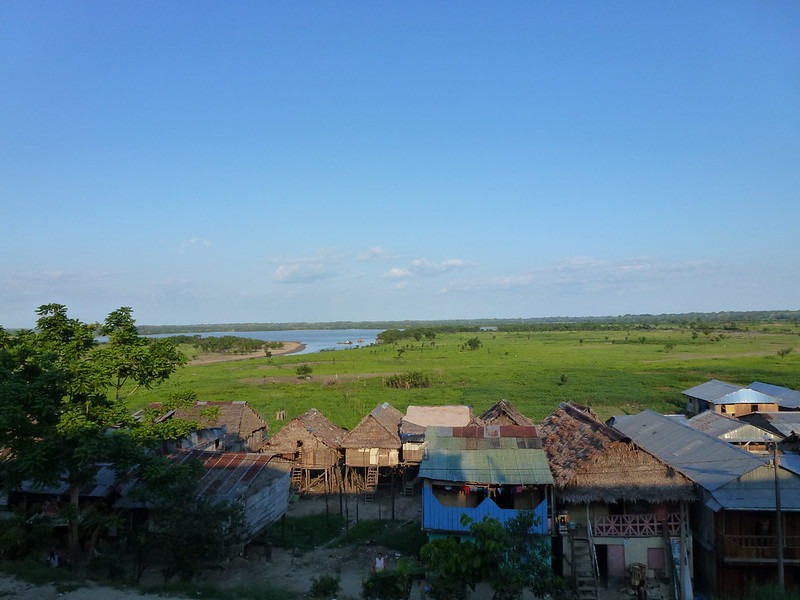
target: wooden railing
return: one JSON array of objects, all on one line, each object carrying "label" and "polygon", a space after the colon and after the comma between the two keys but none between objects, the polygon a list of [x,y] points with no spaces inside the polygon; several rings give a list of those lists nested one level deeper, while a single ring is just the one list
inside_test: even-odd
[{"label": "wooden railing", "polygon": [[[717,533],[716,540],[716,548],[725,558],[758,559],[777,560],[776,537],[772,535],[728,535]],[[785,536],[784,541],[784,559],[789,560],[800,560],[800,536]]]},{"label": "wooden railing", "polygon": [[665,525],[669,535],[674,536],[680,535],[680,529],[681,523],[679,514],[674,513],[666,515],[666,520],[661,520],[654,514],[630,515],[615,515],[599,516],[594,519],[594,537],[654,537],[663,535]]}]

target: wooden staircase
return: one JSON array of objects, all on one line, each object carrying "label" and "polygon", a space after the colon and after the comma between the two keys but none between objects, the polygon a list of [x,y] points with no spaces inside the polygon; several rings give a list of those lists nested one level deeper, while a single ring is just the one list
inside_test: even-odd
[{"label": "wooden staircase", "polygon": [[580,600],[599,600],[597,562],[591,530],[577,530],[572,533],[571,540],[572,572],[576,593],[576,597]]},{"label": "wooden staircase", "polygon": [[365,479],[364,498],[364,502],[374,502],[378,481],[378,467],[372,466],[368,466]]},{"label": "wooden staircase", "polygon": [[301,490],[303,477],[303,469],[298,467],[293,467],[291,473],[290,484],[290,488],[295,491],[299,492]]}]

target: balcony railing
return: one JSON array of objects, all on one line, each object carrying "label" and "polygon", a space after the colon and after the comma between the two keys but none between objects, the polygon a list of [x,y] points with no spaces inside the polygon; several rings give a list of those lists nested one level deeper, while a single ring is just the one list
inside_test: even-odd
[{"label": "balcony railing", "polygon": [[640,515],[611,515],[595,517],[593,524],[595,537],[648,537],[663,536],[666,525],[668,535],[673,536],[680,535],[681,520],[679,514],[667,514],[665,520],[660,516],[653,514],[642,514]]},{"label": "balcony railing", "polygon": [[[776,539],[775,535],[728,535],[717,533],[717,550],[722,554],[724,559],[743,559],[776,561],[777,557]],[[784,560],[800,561],[800,536],[784,536]]]}]

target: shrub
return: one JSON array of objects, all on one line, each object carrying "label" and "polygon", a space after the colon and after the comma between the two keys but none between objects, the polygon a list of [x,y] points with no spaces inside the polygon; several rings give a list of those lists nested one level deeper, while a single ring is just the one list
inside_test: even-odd
[{"label": "shrub", "polygon": [[387,378],[385,384],[387,387],[401,389],[426,388],[430,387],[430,378],[426,375],[418,371],[409,371],[404,373],[391,376]]},{"label": "shrub", "polygon": [[340,578],[332,575],[320,575],[322,576],[312,578],[312,583],[310,591],[311,596],[315,598],[328,598],[336,595],[340,588]]}]

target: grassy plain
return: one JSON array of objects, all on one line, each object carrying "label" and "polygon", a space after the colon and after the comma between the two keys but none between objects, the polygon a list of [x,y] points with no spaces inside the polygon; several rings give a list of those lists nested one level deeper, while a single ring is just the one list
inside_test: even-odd
[{"label": "grassy plain", "polygon": [[[504,397],[537,422],[568,400],[591,406],[602,418],[649,408],[662,412],[680,412],[683,408],[682,391],[714,377],[744,386],[756,380],[800,389],[800,326],[765,327],[760,325],[733,331],[695,332],[687,328],[639,330],[451,333],[437,335],[432,341],[422,340],[337,351],[186,366],[157,388],[137,392],[129,399],[133,408],[164,399],[171,392],[195,391],[199,400],[214,401],[247,400],[276,431],[275,412],[284,409],[288,420],[314,407],[340,426],[352,428],[379,403],[388,402],[403,412],[408,405],[434,405],[463,404],[472,406],[477,414]],[[430,377],[430,388],[402,390],[385,387],[386,376],[416,370]],[[303,363],[312,366],[312,378],[300,380],[294,370]],[[477,336],[482,345],[476,350],[466,349],[466,341]],[[796,348],[782,358],[777,351]]]}]

